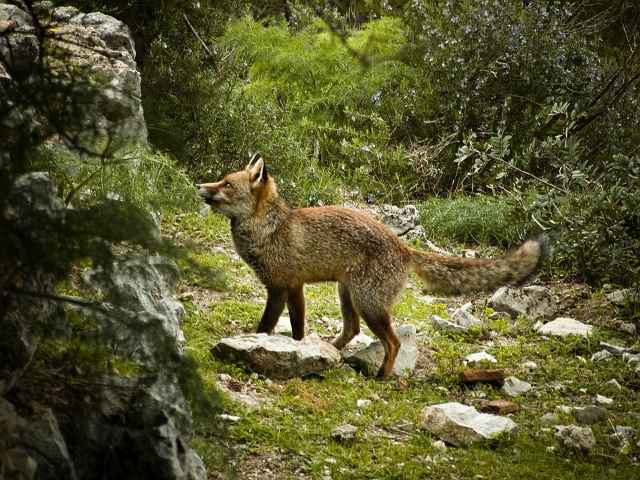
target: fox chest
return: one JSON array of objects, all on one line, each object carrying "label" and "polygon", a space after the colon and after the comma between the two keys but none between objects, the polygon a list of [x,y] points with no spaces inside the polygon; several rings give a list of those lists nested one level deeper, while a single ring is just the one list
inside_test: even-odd
[{"label": "fox chest", "polygon": [[251,235],[241,231],[232,233],[233,240],[236,251],[240,256],[252,269],[264,285],[270,285],[281,283],[282,279],[288,275],[287,271],[291,270],[290,262],[287,262],[287,251],[286,242],[276,238],[256,239]]}]

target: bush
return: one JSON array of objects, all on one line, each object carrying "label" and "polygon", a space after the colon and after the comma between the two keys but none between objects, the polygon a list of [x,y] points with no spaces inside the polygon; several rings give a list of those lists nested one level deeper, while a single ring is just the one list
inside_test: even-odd
[{"label": "bush", "polygon": [[[550,113],[551,118],[561,117],[566,127],[563,135],[549,136],[543,140],[531,142],[522,158],[511,156],[509,147],[510,136],[500,132],[485,143],[470,135],[458,153],[458,161],[474,160],[473,172],[478,173],[490,170],[495,173],[494,184],[510,191],[521,207],[512,214],[522,221],[532,220],[549,232],[554,244],[556,266],[568,277],[596,285],[611,283],[626,286],[640,286],[640,214],[640,156],[632,154],[611,153],[608,157],[597,155],[598,162],[593,159],[584,130],[575,132],[575,127],[587,113],[578,106],[570,110],[568,104],[555,104]],[[538,162],[547,166],[540,177],[525,170],[527,165]],[[532,203],[525,201],[524,190],[535,187],[539,197]]]}]

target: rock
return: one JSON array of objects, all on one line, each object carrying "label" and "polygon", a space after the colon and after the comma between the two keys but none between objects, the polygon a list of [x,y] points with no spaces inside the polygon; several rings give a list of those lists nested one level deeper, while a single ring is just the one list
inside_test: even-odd
[{"label": "rock", "polygon": [[601,350],[601,351],[594,353],[591,357],[591,361],[596,362],[601,361],[605,361],[609,360],[613,358],[613,354],[606,350]]},{"label": "rock", "polygon": [[273,331],[274,334],[292,336],[292,328],[289,317],[281,316],[278,321]]},{"label": "rock", "polygon": [[367,346],[372,344],[375,340],[364,333],[362,332],[361,332],[353,338],[347,345],[348,346],[352,346],[363,345]]},{"label": "rock", "polygon": [[179,277],[179,271],[176,264],[172,259],[156,256],[144,256],[117,263],[110,270],[91,270],[83,273],[83,278],[87,284],[99,290],[107,300],[125,309],[137,314],[143,313],[151,315],[146,318],[152,318],[162,322],[164,329],[179,341],[184,339],[180,326],[185,314],[185,307],[175,299],[174,293]]},{"label": "rock", "polygon": [[[71,7],[54,7],[51,2],[43,2],[34,7],[40,23],[39,27],[56,34],[48,37],[47,48],[61,52],[66,56],[50,63],[52,70],[50,74],[61,98],[55,98],[70,108],[68,118],[76,122],[75,127],[92,136],[86,146],[90,149],[97,136],[109,136],[112,140],[128,142],[146,142],[147,131],[144,121],[141,99],[141,79],[136,67],[133,40],[127,26],[114,18],[99,12],[84,14]],[[6,79],[0,86],[0,98],[9,97],[8,106],[15,108],[9,117],[14,128],[22,126],[33,132],[37,131],[46,121],[30,111],[18,111],[2,86],[13,83],[12,75],[23,75],[36,65],[40,54],[40,44],[36,35],[33,17],[25,11],[3,2],[0,6],[0,19],[16,26],[12,34],[0,36],[0,57],[9,61],[7,71],[0,66],[0,75]],[[79,97],[83,101],[72,101]]]},{"label": "rock", "polygon": [[619,382],[615,379],[612,379],[608,381],[604,384],[610,387],[612,387],[618,390],[621,390],[622,388],[622,387]]},{"label": "rock", "polygon": [[587,337],[587,336],[592,334],[593,327],[591,325],[587,325],[570,318],[560,317],[543,325],[538,331],[540,334],[547,335],[565,336],[572,335]]},{"label": "rock", "polygon": [[637,430],[631,427],[627,426],[620,426],[618,425],[614,427],[614,435],[620,438],[625,438],[629,440],[633,440],[637,434]]},{"label": "rock", "polygon": [[383,205],[379,207],[380,221],[392,230],[397,236],[403,236],[407,234],[418,227],[421,227],[420,216],[416,207],[412,205],[408,205],[402,208],[392,205]]},{"label": "rock", "polygon": [[624,306],[630,303],[640,303],[640,294],[637,290],[629,288],[629,289],[616,290],[610,293],[606,294],[606,298],[612,303],[618,306]]},{"label": "rock", "polygon": [[594,424],[599,422],[605,418],[608,413],[606,409],[600,407],[594,406],[587,406],[585,407],[574,407],[572,411],[574,417],[578,423],[583,424]]},{"label": "rock", "polygon": [[472,366],[493,365],[497,364],[497,360],[491,355],[483,351],[481,352],[470,354],[463,358],[463,363]]},{"label": "rock", "polygon": [[550,291],[544,287],[534,286],[520,288],[502,287],[493,294],[488,301],[488,305],[495,310],[504,311],[515,317],[523,314],[527,319],[534,320],[541,317],[550,318],[555,314],[556,308],[556,303]]},{"label": "rock", "polygon": [[505,373],[503,369],[472,369],[470,370],[465,370],[460,372],[459,375],[460,378],[463,383],[490,382],[502,382],[505,378]]},{"label": "rock", "polygon": [[415,425],[413,422],[406,420],[400,420],[395,426],[395,428],[399,430],[404,432],[409,433],[413,432],[415,429]]},{"label": "rock", "polygon": [[253,370],[278,379],[288,379],[296,377],[303,377],[336,367],[341,361],[341,356],[337,349],[330,344],[321,340],[317,335],[308,335],[300,341],[296,341],[290,338],[278,335],[254,334],[247,334],[231,338],[222,339],[211,351],[213,355],[224,360],[243,363]]},{"label": "rock", "polygon": [[473,327],[482,327],[482,321],[464,309],[457,309],[450,315],[451,322],[462,327],[470,328]]},{"label": "rock", "polygon": [[604,405],[611,404],[613,403],[613,399],[610,398],[599,394],[597,394],[595,399],[597,403],[604,404]]},{"label": "rock", "polygon": [[551,425],[556,425],[560,423],[560,418],[554,413],[545,413],[539,420],[540,425],[546,426]]},{"label": "rock", "polygon": [[523,393],[530,391],[532,387],[529,383],[522,381],[513,376],[505,379],[502,391],[510,397],[514,398]]},{"label": "rock", "polygon": [[601,341],[600,340],[599,344],[602,349],[616,356],[621,356],[628,350],[624,347],[608,343]]},{"label": "rock", "polygon": [[5,395],[26,372],[37,350],[38,345],[36,340],[24,325],[19,312],[14,311],[0,317],[0,331],[2,331],[0,338],[0,397]]},{"label": "rock", "polygon": [[481,413],[471,407],[454,402],[426,407],[421,412],[419,417],[422,428],[427,430],[444,441],[457,446],[466,444],[485,439],[489,439],[506,432],[514,430],[517,426],[513,421],[507,418]]},{"label": "rock", "polygon": [[[394,329],[401,342],[401,346],[391,374],[401,377],[405,377],[409,376],[415,367],[419,354],[419,352],[415,345],[416,331],[415,325],[411,324],[407,324]],[[375,341],[366,347],[352,352],[345,353],[345,362],[357,367],[362,367],[377,371],[381,366],[384,356],[384,349],[380,341]]]},{"label": "rock", "polygon": [[493,414],[495,415],[498,414],[506,415],[514,413],[518,410],[518,406],[512,402],[504,400],[490,400],[492,401],[487,401],[481,404],[480,411],[484,413]]},{"label": "rock", "polygon": [[357,427],[350,424],[344,424],[332,428],[331,433],[331,438],[342,443],[348,443],[354,441],[358,431]]},{"label": "rock", "polygon": [[468,331],[468,328],[464,327],[458,325],[448,321],[434,314],[432,315],[433,319],[433,326],[434,330],[444,333],[451,333],[455,332],[459,333]]},{"label": "rock", "polygon": [[595,447],[596,443],[593,432],[590,428],[586,427],[585,428],[574,425],[567,426],[556,426],[557,431],[555,436],[557,441],[565,448],[577,450],[584,453],[588,453]]},{"label": "rock", "polygon": [[37,478],[44,480],[57,480],[61,478],[67,478],[71,480],[77,480],[78,476],[66,443],[61,433],[56,419],[50,409],[47,409],[41,418],[33,421],[19,420],[16,430],[20,437],[24,446],[38,465]]},{"label": "rock", "polygon": [[632,336],[636,334],[636,327],[634,324],[630,323],[621,323],[618,328],[622,332]]},{"label": "rock", "polygon": [[74,437],[75,444],[72,449],[83,460],[86,469],[91,465],[105,465],[109,469],[103,474],[109,478],[152,478],[160,480],[174,480],[190,478],[201,480],[206,480],[202,464],[189,446],[193,437],[193,423],[188,404],[183,395],[176,378],[159,374],[155,375],[119,377],[106,376],[96,379],[96,385],[102,385],[102,389],[98,389],[92,394],[92,407],[75,415],[73,427],[84,433],[81,437]]},{"label": "rock", "polygon": [[17,432],[17,425],[22,419],[17,414],[13,405],[0,396],[0,451],[2,455],[2,459],[0,463],[2,474],[2,478],[10,479],[33,480],[35,476],[38,465],[24,446]]},{"label": "rock", "polygon": [[640,363],[640,354],[634,354],[629,352],[625,352],[622,356],[623,360],[630,364],[636,363]]}]

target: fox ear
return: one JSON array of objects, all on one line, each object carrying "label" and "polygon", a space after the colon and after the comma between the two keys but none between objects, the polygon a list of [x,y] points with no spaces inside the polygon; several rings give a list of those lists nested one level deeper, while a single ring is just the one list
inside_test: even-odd
[{"label": "fox ear", "polygon": [[265,162],[263,157],[258,153],[256,153],[246,168],[246,170],[250,172],[250,178],[253,183],[266,182],[268,178]]}]

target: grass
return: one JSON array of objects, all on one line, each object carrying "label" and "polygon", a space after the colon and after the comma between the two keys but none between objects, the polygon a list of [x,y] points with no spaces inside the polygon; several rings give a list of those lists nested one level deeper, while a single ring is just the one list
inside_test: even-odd
[{"label": "grass", "polygon": [[527,232],[526,226],[510,223],[504,219],[512,212],[512,207],[505,200],[498,197],[486,196],[480,196],[470,197],[461,195],[453,199],[431,198],[424,202],[415,205],[420,214],[421,222],[428,238],[435,242],[450,243],[464,243],[506,245],[517,243]]},{"label": "grass", "polygon": [[[610,321],[614,313],[603,306],[588,318],[597,328],[594,338],[541,339],[526,319],[488,320],[491,310],[476,302],[475,314],[483,319],[483,327],[465,335],[448,336],[435,332],[430,324],[433,313],[447,318],[446,299],[430,304],[419,300],[424,293],[414,280],[393,310],[395,322],[416,324],[421,361],[414,375],[406,380],[377,381],[368,376],[341,368],[310,378],[281,381],[270,380],[236,365],[212,358],[208,350],[221,338],[254,331],[264,306],[265,291],[231,248],[227,223],[219,217],[192,214],[165,220],[165,234],[184,241],[202,265],[217,271],[218,283],[202,284],[194,270],[183,276],[180,292],[196,291],[196,295],[184,301],[188,313],[183,325],[187,352],[201,364],[200,370],[206,384],[214,387],[222,374],[230,376],[239,391],[256,401],[248,404],[232,391],[221,391],[224,412],[240,419],[229,424],[227,441],[231,447],[230,472],[219,469],[219,451],[215,446],[222,439],[200,430],[192,444],[207,462],[211,478],[229,478],[235,472],[238,478],[389,479],[640,479],[637,438],[626,452],[612,435],[614,425],[625,425],[640,430],[640,382],[632,367],[619,358],[608,362],[591,362],[591,355],[599,350],[598,340],[630,343],[629,338],[619,338]],[[432,435],[420,428],[419,417],[424,406],[454,401],[477,406],[479,399],[504,399],[504,394],[490,385],[467,388],[458,382],[462,356],[484,350],[493,355],[506,372],[532,384],[534,388],[513,401],[521,408],[511,417],[520,427],[512,436],[459,448],[440,448]],[[561,411],[559,407],[593,405],[596,393],[614,398],[605,421],[592,426],[598,444],[590,456],[561,449],[554,438],[555,429],[539,425],[538,419],[546,412],[560,412],[561,424],[575,423],[571,415]],[[321,335],[331,335],[321,317],[340,318],[335,284],[307,286],[307,329]],[[354,442],[342,443],[331,438],[331,428],[347,422],[359,428]],[[605,384],[615,378],[623,389]],[[524,367],[524,363],[534,361],[537,368]],[[586,306],[580,305],[578,315],[586,314]],[[414,426],[406,432],[399,427],[408,424]],[[566,288],[559,284],[558,295]]]}]

